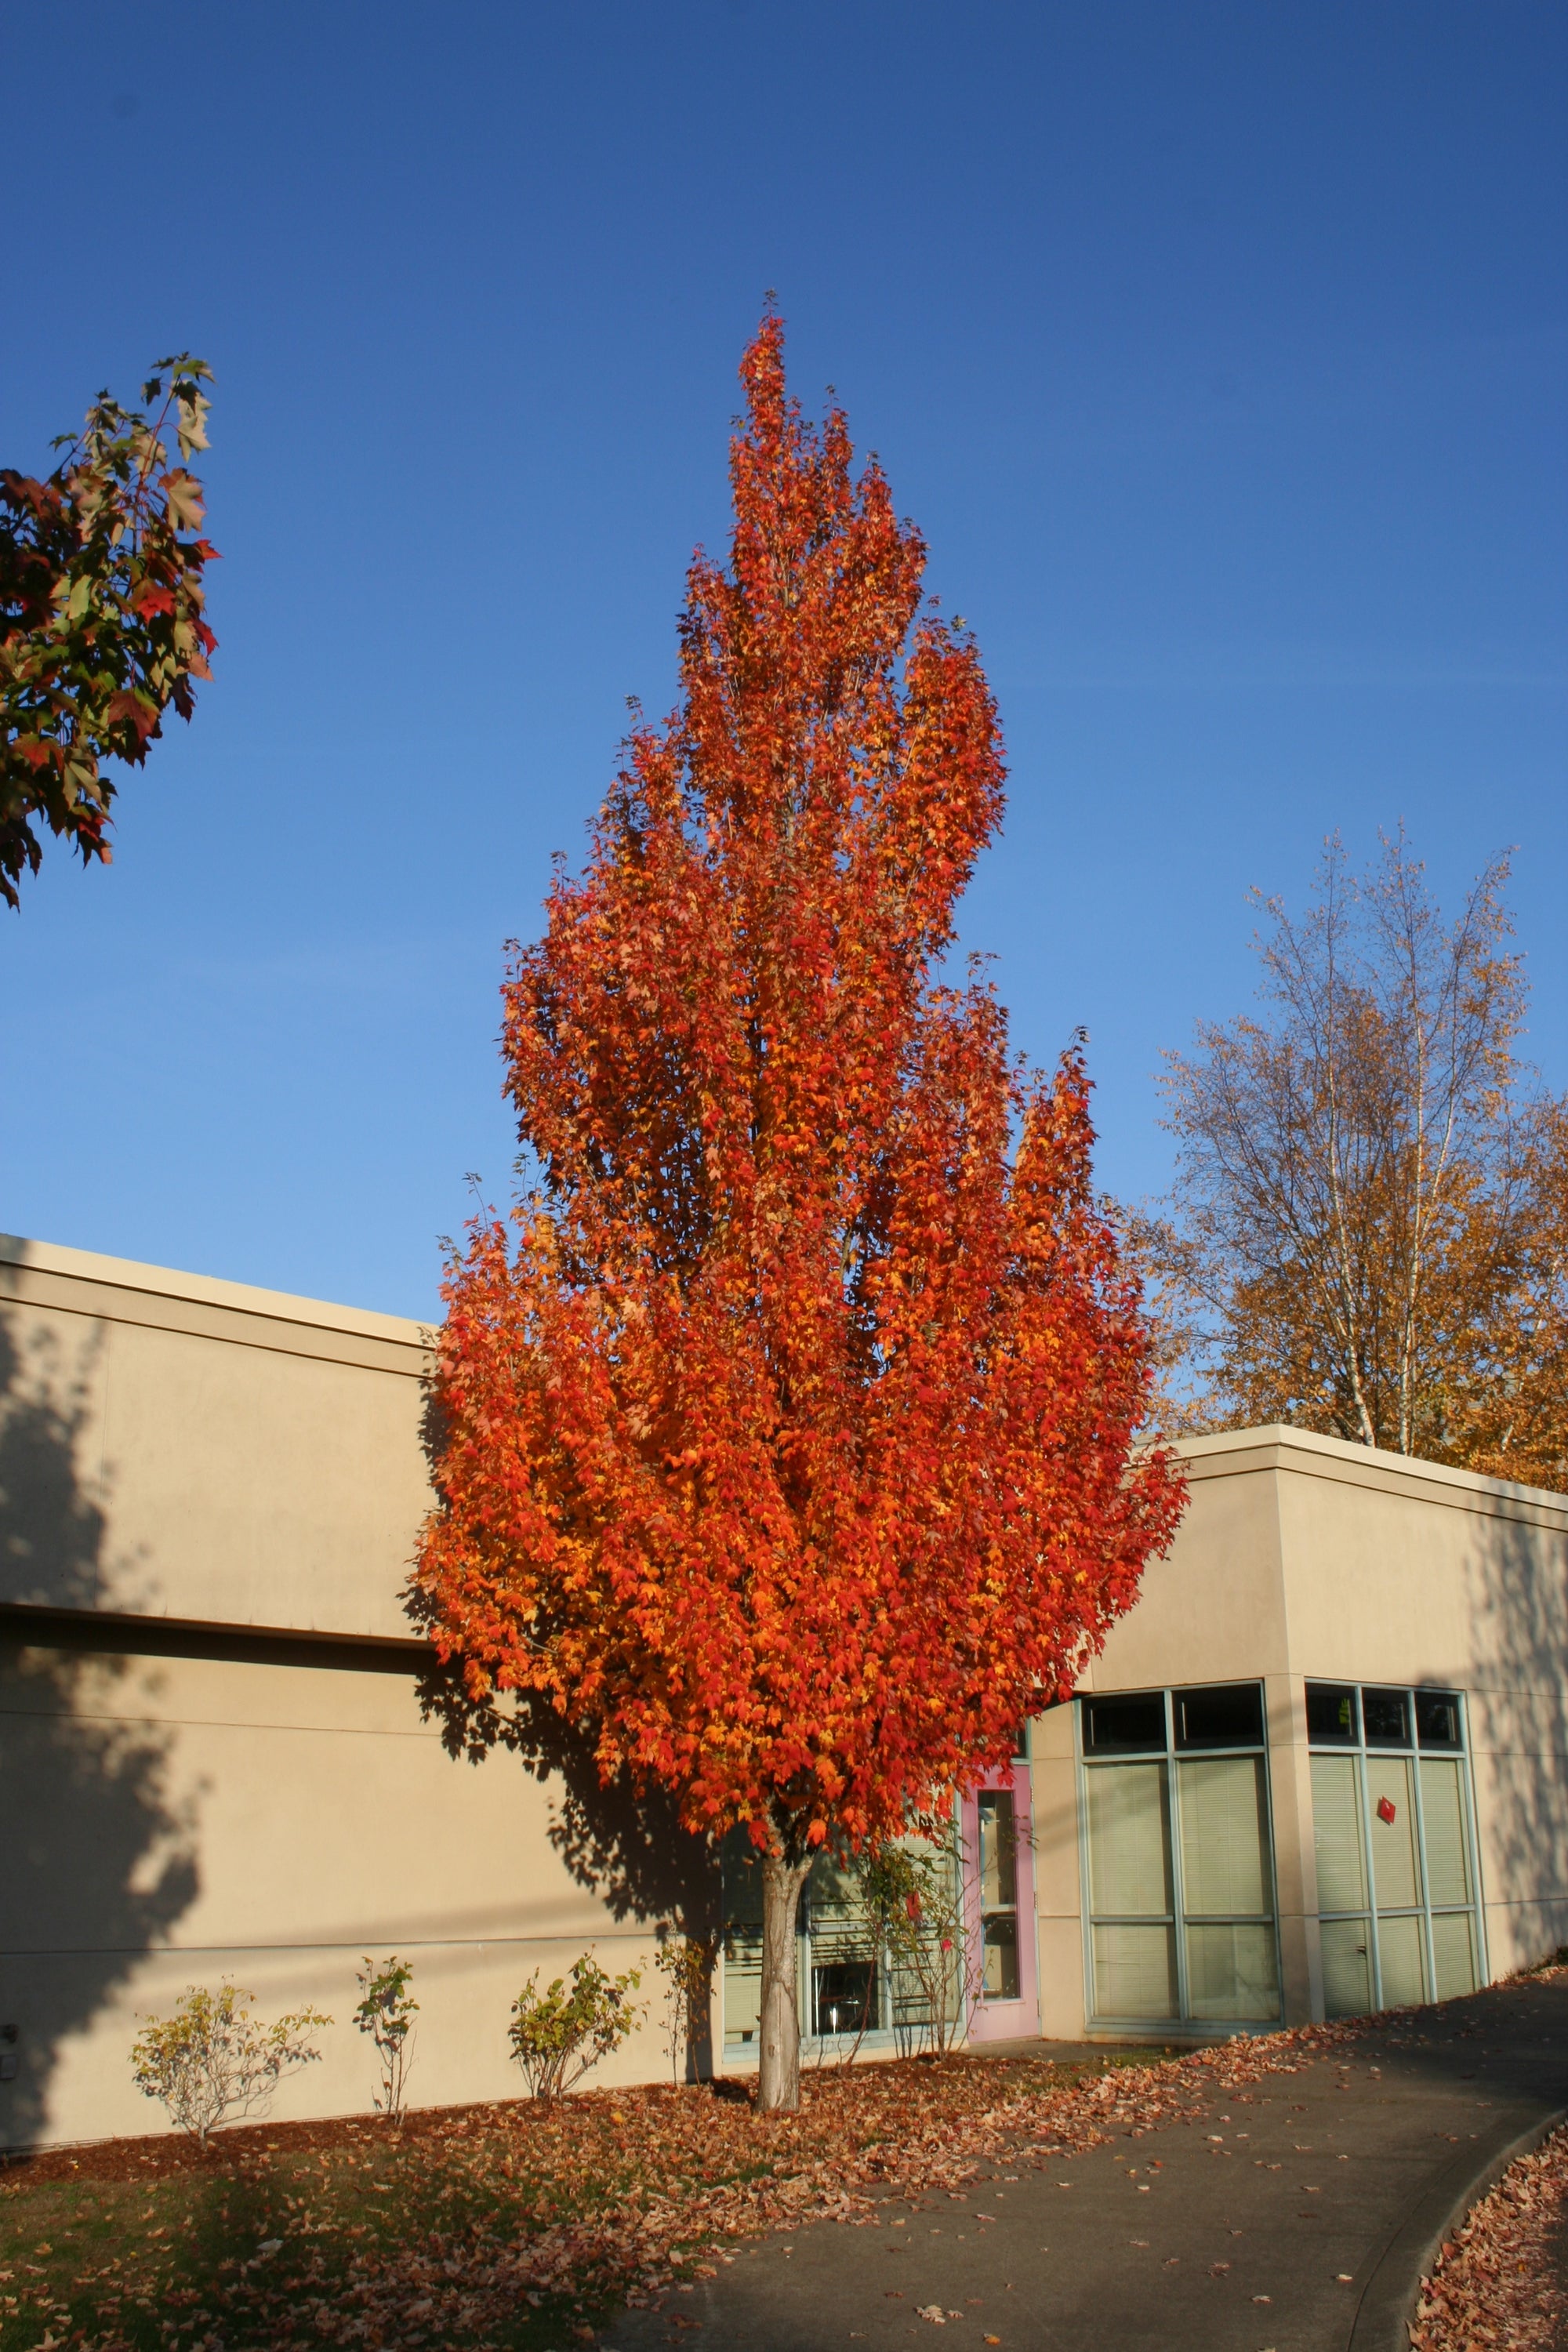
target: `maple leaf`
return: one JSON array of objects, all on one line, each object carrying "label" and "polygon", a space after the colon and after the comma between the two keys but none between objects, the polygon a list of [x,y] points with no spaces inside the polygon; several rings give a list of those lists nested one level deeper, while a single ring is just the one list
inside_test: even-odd
[{"label": "maple leaf", "polygon": [[204,518],[205,510],[200,484],[184,469],[176,469],[163,476],[161,486],[164,491],[167,512],[177,530],[196,530]]},{"label": "maple leaf", "polygon": [[[66,452],[47,482],[0,470],[0,897],[17,907],[21,877],[41,865],[40,822],[90,862],[110,863],[108,828],[116,783],[103,759],[143,762],[168,707],[188,719],[194,709],[193,678],[205,677],[216,640],[204,619],[204,567],[217,552],[205,541],[179,539],[203,520],[201,485],[184,469],[154,477],[163,455],[160,434],[170,403],[179,410],[183,447],[205,446],[204,363],[181,354],[164,411],[153,422],[102,394],[89,410],[81,434],[55,444]],[[143,397],[159,397],[162,380],[153,377]]]}]

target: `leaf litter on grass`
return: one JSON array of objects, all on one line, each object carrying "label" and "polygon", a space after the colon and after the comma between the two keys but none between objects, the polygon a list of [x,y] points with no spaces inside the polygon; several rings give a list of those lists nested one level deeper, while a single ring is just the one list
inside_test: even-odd
[{"label": "leaf litter on grass", "polygon": [[810,2221],[869,2227],[890,2195],[959,2194],[995,2165],[1054,2166],[1119,2134],[1137,2135],[1206,2113],[1211,2103],[1268,2074],[1291,2071],[1352,2036],[1336,2024],[1233,2042],[1165,2060],[1068,2070],[1044,2058],[905,2060],[821,2072],[809,2080],[798,2115],[758,2118],[741,2085],[626,2088],[585,2094],[544,2108],[530,2101],[411,2115],[401,2132],[364,2121],[223,2133],[206,2161],[166,2138],[25,2164],[4,2188],[5,2220],[21,2220],[11,2200],[117,2162],[125,2186],[153,2177],[170,2233],[153,2243],[128,2207],[91,2269],[48,2278],[0,2311],[0,2352],[37,2352],[39,2321],[66,2329],[74,2352],[142,2352],[142,2347],[541,2347],[578,2335],[614,2306],[657,2304],[682,2282],[715,2274],[738,2242]]}]

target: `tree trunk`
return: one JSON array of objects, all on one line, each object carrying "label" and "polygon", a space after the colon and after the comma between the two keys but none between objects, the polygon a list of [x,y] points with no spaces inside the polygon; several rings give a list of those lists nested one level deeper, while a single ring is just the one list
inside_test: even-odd
[{"label": "tree trunk", "polygon": [[758,2112],[794,2111],[800,2105],[800,2023],[797,1995],[796,1933],[800,1895],[811,1866],[811,1856],[797,1860],[772,1852],[763,1857],[763,1915]]}]

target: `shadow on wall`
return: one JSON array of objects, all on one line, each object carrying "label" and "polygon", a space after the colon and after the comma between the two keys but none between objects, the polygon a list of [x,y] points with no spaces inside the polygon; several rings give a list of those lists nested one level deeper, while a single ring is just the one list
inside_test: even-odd
[{"label": "shadow on wall", "polygon": [[[612,1916],[698,1939],[717,1940],[722,1923],[721,1870],[716,1846],[682,1828],[674,1801],[657,1789],[639,1796],[624,1779],[606,1788],[600,1778],[592,1734],[574,1726],[535,1695],[509,1695],[505,1706],[469,1698],[457,1665],[443,1667],[433,1658],[418,1683],[422,1716],[438,1724],[447,1755],[477,1765],[497,1749],[516,1758],[533,1779],[554,1787],[555,1804],[549,1839],[574,1880],[605,1905]],[[446,1429],[434,1381],[426,1378],[421,1434],[435,1491],[438,1494]],[[693,2035],[686,2050],[686,2079],[708,2079],[715,2071],[712,2042]],[[417,1596],[408,1601],[408,1613],[422,1637],[430,1630]],[[703,2012],[700,1998],[692,2003],[694,2015]]]},{"label": "shadow on wall", "polygon": [[[8,1607],[0,1620],[0,1784],[7,1792],[5,1941],[0,1955],[0,2032],[15,2026],[16,2041],[0,2040],[0,2140],[16,2147],[48,2137],[49,2088],[63,2042],[89,2022],[192,1903],[198,1889],[190,1824],[168,1801],[169,1736],[135,1717],[138,1660],[28,1644],[22,1611]],[[107,1559],[104,1497],[83,1475],[81,1458],[88,1423],[91,1354],[68,1366],[50,1334],[23,1346],[0,1319],[0,1556],[6,1594],[84,1612],[107,1600],[115,1563]]]},{"label": "shadow on wall", "polygon": [[[721,1916],[721,1875],[715,1847],[681,1828],[673,1801],[657,1789],[640,1797],[623,1780],[606,1788],[601,1780],[591,1736],[575,1727],[533,1694],[504,1706],[469,1699],[457,1668],[432,1664],[419,1680],[423,1716],[438,1723],[448,1755],[478,1764],[497,1749],[516,1759],[534,1779],[552,1785],[555,1801],[549,1839],[576,1882],[600,1900],[616,1921],[632,1920],[695,1938],[716,1937]],[[714,2070],[711,2042],[693,2036],[686,2054],[687,2080],[707,2079]]]},{"label": "shadow on wall", "polygon": [[1515,1904],[1514,1950],[1491,1950],[1491,1970],[1532,1963],[1568,1940],[1568,1713],[1563,1685],[1568,1667],[1568,1546],[1562,1536],[1514,1521],[1483,1520],[1477,1649],[1486,1663],[1484,1685],[1473,1692],[1471,1739],[1478,1778],[1490,1774],[1492,1821],[1483,1895],[1489,1904]]}]

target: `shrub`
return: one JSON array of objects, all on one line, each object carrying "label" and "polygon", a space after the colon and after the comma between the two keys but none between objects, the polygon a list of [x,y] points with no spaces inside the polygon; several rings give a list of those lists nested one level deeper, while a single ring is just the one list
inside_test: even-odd
[{"label": "shrub", "polygon": [[858,1866],[863,1898],[870,1916],[879,1954],[886,1952],[894,1982],[895,2028],[900,2043],[923,2045],[938,2056],[950,2053],[963,2032],[966,2008],[975,1993],[956,1833],[949,1827],[932,1844],[889,1844],[863,1858]]},{"label": "shrub", "polygon": [[163,2103],[172,2121],[205,2145],[210,2131],[226,2121],[236,2121],[264,2111],[279,2081],[321,2056],[305,2037],[310,2030],[330,2025],[332,2019],[309,2008],[285,2016],[268,2027],[253,2018],[248,2006],[256,1998],[225,1979],[216,1991],[191,1986],[169,2020],[149,2017],[131,2053],[134,2079],[143,2094]]},{"label": "shrub", "polygon": [[512,2006],[509,2040],[533,2096],[546,2102],[562,2095],[631,2034],[642,2011],[626,1999],[628,1990],[641,1985],[636,1970],[612,1979],[586,1954],[573,1965],[570,1989],[558,1978],[541,1994],[535,1970]]},{"label": "shrub", "polygon": [[664,2015],[665,2044],[671,2061],[673,2080],[680,2080],[680,2060],[706,2038],[710,2029],[709,2012],[712,1975],[718,1951],[718,1938],[689,1936],[662,1929],[655,1964],[665,1981]]},{"label": "shrub", "polygon": [[381,2089],[374,2102],[377,2110],[400,2122],[414,2020],[420,2005],[408,1993],[414,1968],[394,1955],[378,1966],[366,1955],[356,1979],[363,1995],[353,2015],[360,2032],[372,2035],[382,2069]]}]

